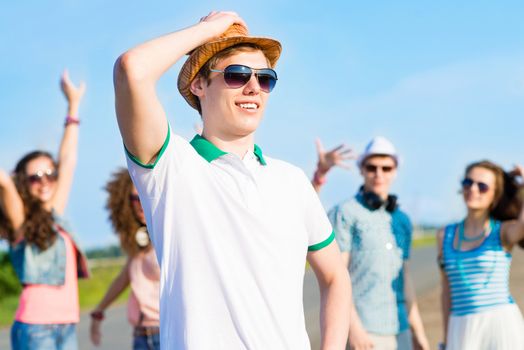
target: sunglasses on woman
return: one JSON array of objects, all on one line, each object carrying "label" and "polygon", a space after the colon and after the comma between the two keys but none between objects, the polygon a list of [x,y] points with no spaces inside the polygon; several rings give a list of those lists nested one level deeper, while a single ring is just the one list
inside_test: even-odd
[{"label": "sunglasses on woman", "polygon": [[462,186],[464,190],[470,190],[474,184],[476,184],[480,193],[485,193],[489,191],[490,187],[486,183],[474,181],[473,179],[469,178],[464,178],[461,183]]},{"label": "sunglasses on woman", "polygon": [[277,78],[277,73],[272,69],[268,68],[256,69],[243,65],[234,64],[228,66],[223,70],[210,69],[211,72],[223,73],[225,82],[228,87],[236,89],[245,86],[250,80],[253,73],[256,77],[261,90],[267,93],[271,92],[276,84]]},{"label": "sunglasses on woman", "polygon": [[42,184],[44,179],[45,178],[48,182],[52,182],[56,181],[58,177],[58,173],[56,170],[52,169],[48,169],[46,170],[40,170],[37,172],[33,174],[27,176],[28,180],[30,184]]}]

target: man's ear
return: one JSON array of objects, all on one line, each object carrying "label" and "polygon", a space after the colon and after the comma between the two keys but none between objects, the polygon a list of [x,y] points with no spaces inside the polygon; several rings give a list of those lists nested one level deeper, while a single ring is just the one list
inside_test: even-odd
[{"label": "man's ear", "polygon": [[205,83],[206,84],[205,80],[200,76],[198,76],[194,78],[190,85],[190,89],[192,93],[193,94],[198,97],[202,97],[204,93],[203,91],[203,87]]}]

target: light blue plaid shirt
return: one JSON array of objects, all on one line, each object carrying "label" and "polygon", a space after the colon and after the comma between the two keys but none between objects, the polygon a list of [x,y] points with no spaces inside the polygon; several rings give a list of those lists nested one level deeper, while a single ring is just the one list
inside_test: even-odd
[{"label": "light blue plaid shirt", "polygon": [[405,303],[403,269],[403,262],[409,258],[412,233],[412,225],[407,215],[398,209],[389,214],[384,207],[374,210],[369,209],[364,203],[360,193],[353,198],[334,207],[328,214],[335,231],[336,239],[341,251],[350,253],[350,259],[349,270],[352,282],[353,298],[357,312],[366,330],[371,333],[383,335],[392,335],[400,333],[409,328],[407,309]]}]

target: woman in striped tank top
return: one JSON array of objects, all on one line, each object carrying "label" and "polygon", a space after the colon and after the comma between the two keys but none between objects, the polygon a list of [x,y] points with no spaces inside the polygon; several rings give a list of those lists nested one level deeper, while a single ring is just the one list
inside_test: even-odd
[{"label": "woman in striped tank top", "polygon": [[462,193],[467,209],[467,216],[462,222],[449,225],[437,233],[440,265],[442,269],[442,305],[446,350],[481,350],[524,349],[524,322],[521,312],[509,293],[509,272],[512,247],[524,238],[524,213],[518,194],[520,185],[515,178],[524,176],[524,168],[517,166],[511,173],[506,173],[498,166],[488,161],[481,161],[467,166],[462,184]]}]

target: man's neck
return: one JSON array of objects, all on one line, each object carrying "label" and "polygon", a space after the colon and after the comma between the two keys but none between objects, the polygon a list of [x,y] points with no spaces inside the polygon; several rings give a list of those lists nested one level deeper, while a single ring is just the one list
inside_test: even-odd
[{"label": "man's neck", "polygon": [[226,136],[208,132],[204,129],[202,133],[202,137],[203,137],[221,150],[225,152],[231,153],[236,155],[242,160],[247,153],[248,152],[253,152],[254,148],[254,133],[244,136],[236,136],[230,135]]}]

